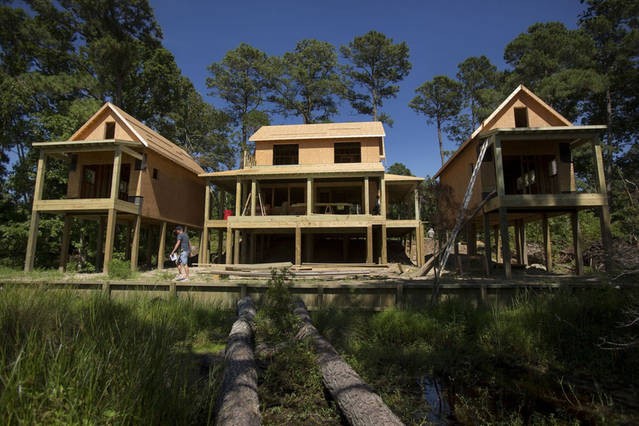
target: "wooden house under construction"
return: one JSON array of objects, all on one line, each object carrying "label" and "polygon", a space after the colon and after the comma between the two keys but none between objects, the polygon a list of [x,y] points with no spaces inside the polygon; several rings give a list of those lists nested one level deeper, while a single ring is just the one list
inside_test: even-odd
[{"label": "wooden house under construction", "polygon": [[[96,240],[96,267],[107,271],[113,254],[116,237],[116,224],[126,228],[123,250],[131,261],[132,269],[137,268],[140,249],[140,234],[144,233],[144,255],[148,263],[157,254],[156,262],[160,267],[164,263],[167,228],[178,224],[192,228],[202,229],[204,201],[204,180],[197,176],[204,171],[188,153],[111,103],[106,103],[67,141],[33,143],[33,147],[40,151],[33,201],[32,216],[25,262],[25,271],[33,269],[40,215],[45,213],[65,216],[60,259],[61,268],[65,266],[68,258],[72,219],[96,222],[98,226]],[[63,199],[43,199],[46,164],[49,157],[63,158],[69,165],[67,193]]]},{"label": "wooden house under construction", "polygon": [[[569,215],[571,220],[576,274],[582,274],[583,268],[578,212],[584,209],[594,209],[600,217],[601,233],[604,247],[608,254],[610,245],[609,212],[599,136],[607,127],[598,125],[575,126],[524,86],[519,86],[480,126],[443,166],[436,175],[442,186],[450,190],[453,206],[461,206],[483,143],[488,145],[481,163],[476,182],[470,195],[468,230],[469,253],[474,253],[478,228],[483,229],[486,257],[486,271],[490,271],[493,260],[503,262],[506,278],[511,277],[511,261],[515,252],[518,264],[527,264],[525,223],[540,221],[544,240],[546,268],[552,270],[551,239],[548,218],[560,215]],[[510,244],[509,227],[514,227],[514,251]],[[496,241],[496,254],[492,257],[491,231]],[[580,176],[587,185],[577,186],[576,173]],[[584,166],[584,161],[588,161],[592,167]]]},{"label": "wooden house under construction", "polygon": [[[207,182],[203,241],[208,241],[211,232],[218,232],[217,253],[208,254],[208,244],[202,244],[201,257],[228,264],[289,261],[299,265],[303,263],[349,263],[384,264],[388,262],[387,242],[394,237],[404,242],[407,255],[420,265],[423,259],[423,233],[419,215],[417,187],[422,178],[387,174],[382,163],[385,156],[384,131],[381,122],[360,122],[296,125],[264,126],[250,137],[255,147],[251,155],[246,155],[240,169],[200,174]],[[211,186],[223,200],[227,193],[234,197],[236,207],[231,211],[211,210]]]}]

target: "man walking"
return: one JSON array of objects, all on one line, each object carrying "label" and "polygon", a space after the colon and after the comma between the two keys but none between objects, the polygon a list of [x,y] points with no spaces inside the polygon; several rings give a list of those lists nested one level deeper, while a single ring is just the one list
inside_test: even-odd
[{"label": "man walking", "polygon": [[175,245],[171,253],[171,255],[176,252],[179,248],[180,250],[177,268],[178,268],[178,275],[174,281],[189,281],[189,273],[188,260],[190,253],[190,242],[188,236],[184,231],[182,226],[176,226],[175,231],[177,236],[177,240]]}]

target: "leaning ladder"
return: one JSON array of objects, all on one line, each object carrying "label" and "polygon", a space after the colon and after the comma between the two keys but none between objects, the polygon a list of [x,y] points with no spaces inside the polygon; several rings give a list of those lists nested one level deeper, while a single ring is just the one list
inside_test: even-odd
[{"label": "leaning ladder", "polygon": [[456,223],[449,238],[440,254],[440,259],[439,264],[442,271],[445,266],[449,256],[451,248],[457,238],[458,234],[465,222],[465,214],[472,195],[473,189],[487,149],[488,143],[488,138],[484,140],[481,146],[479,155],[469,182],[462,205],[459,211],[456,219]]},{"label": "leaning ladder", "polygon": [[[265,216],[265,210],[262,202],[261,193],[257,193],[257,199],[261,215],[261,216]],[[242,211],[242,216],[245,216],[251,199],[252,194],[249,193]]]}]

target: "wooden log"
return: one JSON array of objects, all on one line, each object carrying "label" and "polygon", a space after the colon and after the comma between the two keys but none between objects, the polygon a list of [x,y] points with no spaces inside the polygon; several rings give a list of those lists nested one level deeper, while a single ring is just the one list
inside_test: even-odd
[{"label": "wooden log", "polygon": [[351,426],[386,425],[403,425],[401,421],[387,406],[383,401],[339,355],[329,342],[322,336],[312,324],[309,313],[301,300],[296,302],[295,313],[304,322],[297,335],[298,339],[311,339],[315,347],[324,385]]},{"label": "wooden log", "polygon": [[257,374],[253,348],[255,308],[251,297],[244,297],[238,301],[238,318],[233,325],[227,341],[225,353],[225,370],[219,398],[216,425],[261,425],[257,387]]}]

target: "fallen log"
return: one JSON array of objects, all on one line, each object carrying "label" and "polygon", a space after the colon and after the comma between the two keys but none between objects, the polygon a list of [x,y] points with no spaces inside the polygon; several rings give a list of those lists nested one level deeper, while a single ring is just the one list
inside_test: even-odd
[{"label": "fallen log", "polygon": [[350,424],[354,426],[385,425],[403,425],[401,421],[387,406],[383,401],[339,355],[333,347],[317,330],[312,324],[309,314],[304,303],[299,299],[295,305],[295,314],[303,321],[303,325],[298,332],[297,339],[311,339],[314,345],[324,385]]},{"label": "fallen log", "polygon": [[243,425],[252,426],[261,424],[261,420],[257,390],[257,374],[253,349],[254,329],[254,321],[256,310],[251,297],[245,297],[238,301],[238,318],[233,325],[227,341],[225,352],[225,370],[219,398],[216,425]]}]

